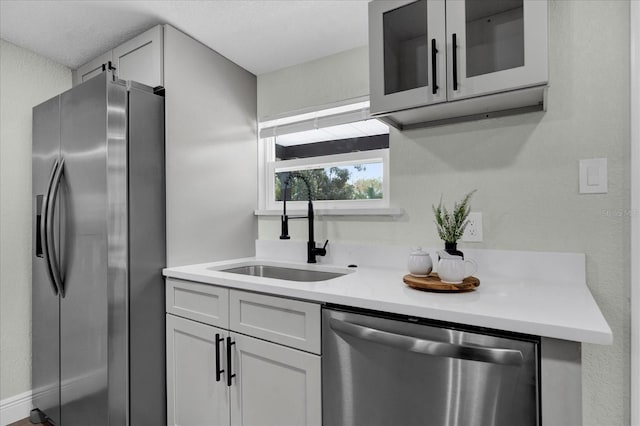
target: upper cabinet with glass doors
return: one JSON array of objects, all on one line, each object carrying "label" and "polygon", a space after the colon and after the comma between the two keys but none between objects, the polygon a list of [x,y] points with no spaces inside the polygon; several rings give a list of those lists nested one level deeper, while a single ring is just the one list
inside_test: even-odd
[{"label": "upper cabinet with glass doors", "polygon": [[[379,115],[471,98],[545,85],[548,81],[547,36],[547,0],[437,0],[395,1],[375,0],[369,4],[370,97],[372,114]],[[505,108],[520,108],[513,95],[498,97],[493,95],[486,106],[476,100],[471,107],[463,106],[440,105],[435,119],[500,109],[500,99],[506,99]],[[531,90],[525,96],[531,104]],[[414,112],[410,120],[417,121]],[[426,111],[425,122],[430,119]]]},{"label": "upper cabinet with glass doors", "polygon": [[369,3],[370,109],[372,114],[414,107],[446,101],[445,54],[445,0],[420,1],[376,1]]}]

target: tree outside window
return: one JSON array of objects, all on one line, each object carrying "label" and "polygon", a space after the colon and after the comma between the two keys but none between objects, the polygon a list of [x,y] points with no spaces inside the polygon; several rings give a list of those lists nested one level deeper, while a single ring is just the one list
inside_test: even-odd
[{"label": "tree outside window", "polygon": [[[381,163],[370,163],[345,166],[335,166],[295,171],[307,178],[312,188],[312,200],[356,200],[383,199],[383,180]],[[290,183],[287,200],[298,201],[306,201],[308,197],[307,188],[301,179],[292,179]],[[282,201],[282,185],[291,172],[278,172],[275,179],[275,201]]]}]

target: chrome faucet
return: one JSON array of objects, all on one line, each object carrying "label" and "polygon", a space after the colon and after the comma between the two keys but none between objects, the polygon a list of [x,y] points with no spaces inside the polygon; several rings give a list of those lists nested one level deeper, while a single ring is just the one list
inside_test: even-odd
[{"label": "chrome faucet", "polygon": [[[316,243],[314,239],[314,213],[313,209],[311,185],[306,177],[298,173],[291,173],[285,180],[283,187],[283,214],[281,217],[281,232],[280,239],[290,239],[288,232],[288,219],[308,219],[308,227],[309,233],[307,245],[307,263],[316,263],[316,256],[325,256],[328,240],[326,240],[323,247],[316,247]],[[307,216],[295,216],[289,217],[286,213],[286,191],[290,184],[293,178],[300,178],[306,185],[308,192],[308,211]]]}]

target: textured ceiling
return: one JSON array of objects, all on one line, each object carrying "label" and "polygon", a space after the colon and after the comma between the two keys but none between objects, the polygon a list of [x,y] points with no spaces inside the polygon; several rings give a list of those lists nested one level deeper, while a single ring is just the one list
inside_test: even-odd
[{"label": "textured ceiling", "polygon": [[261,74],[367,44],[367,0],[291,0],[179,1],[171,0],[155,1],[129,0],[107,1],[80,0],[72,1],[0,0],[0,38],[35,52],[73,69],[153,26],[160,23],[168,23],[195,38],[255,74]]}]

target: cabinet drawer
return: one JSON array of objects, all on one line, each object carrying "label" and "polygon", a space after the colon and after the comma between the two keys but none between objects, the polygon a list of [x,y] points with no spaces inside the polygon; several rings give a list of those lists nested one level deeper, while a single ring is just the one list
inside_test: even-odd
[{"label": "cabinet drawer", "polygon": [[321,354],[320,323],[320,305],[311,303],[234,290],[229,292],[230,310],[229,328],[234,331],[317,354]]},{"label": "cabinet drawer", "polygon": [[223,328],[228,328],[229,323],[228,319],[229,315],[228,305],[229,289],[206,284],[204,284],[167,278],[166,283],[166,312],[179,316]]}]

